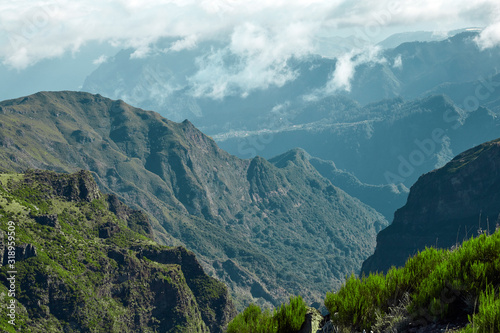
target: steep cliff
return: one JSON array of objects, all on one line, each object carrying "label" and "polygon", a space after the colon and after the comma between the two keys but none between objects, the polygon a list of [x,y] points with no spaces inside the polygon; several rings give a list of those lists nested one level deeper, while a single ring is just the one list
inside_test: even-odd
[{"label": "steep cliff", "polygon": [[379,233],[377,237],[377,246],[374,254],[364,262],[362,271],[366,273],[372,271],[387,271],[392,265],[401,266],[409,256],[428,246],[443,248],[449,248],[472,236],[487,230],[492,231],[500,221],[500,147],[500,139],[480,145],[457,156],[450,162],[443,167],[423,175],[412,187],[406,205],[400,209],[396,211],[394,221],[389,227]]}]

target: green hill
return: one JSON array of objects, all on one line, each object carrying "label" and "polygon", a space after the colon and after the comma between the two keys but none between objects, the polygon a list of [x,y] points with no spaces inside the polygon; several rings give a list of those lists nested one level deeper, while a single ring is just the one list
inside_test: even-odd
[{"label": "green hill", "polygon": [[[0,270],[0,293],[3,305],[0,310],[0,328],[6,332],[221,332],[235,311],[227,289],[222,283],[206,275],[192,252],[180,247],[163,247],[150,239],[151,229],[147,215],[126,206],[114,196],[101,194],[89,172],[83,171],[73,174],[61,174],[45,171],[30,171],[25,174],[0,173],[0,253],[3,260]],[[12,301],[15,306],[14,312],[6,308]]]}]

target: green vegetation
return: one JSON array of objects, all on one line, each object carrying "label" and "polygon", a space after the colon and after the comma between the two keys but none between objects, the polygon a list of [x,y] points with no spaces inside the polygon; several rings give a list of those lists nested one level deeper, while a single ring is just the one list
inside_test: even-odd
[{"label": "green vegetation", "polygon": [[74,174],[61,174],[45,171],[31,171],[24,174],[0,174],[0,242],[1,253],[7,250],[7,232],[15,230],[16,274],[15,278],[16,330],[8,321],[6,304],[12,299],[8,294],[10,266],[0,264],[0,304],[0,331],[45,332],[208,332],[220,332],[234,311],[225,285],[206,275],[193,254],[184,249],[161,246],[149,238],[129,228],[129,223],[143,231],[148,229],[149,221],[144,213],[130,209],[116,199],[100,193],[89,172],[81,172]]},{"label": "green vegetation", "polygon": [[307,310],[307,306],[301,296],[290,297],[289,304],[282,304],[273,314],[267,309],[262,311],[259,306],[252,304],[247,307],[244,311],[233,319],[228,326],[228,333],[291,333],[299,331],[304,321]]},{"label": "green vegetation", "polygon": [[337,326],[359,331],[364,329],[382,332],[395,327],[403,327],[411,322],[421,324],[437,322],[463,321],[469,319],[471,324],[465,328],[463,332],[500,332],[500,299],[499,295],[500,279],[500,229],[492,235],[483,234],[467,241],[460,246],[450,251],[428,248],[409,259],[404,267],[390,269],[387,274],[372,274],[359,278],[351,276],[337,293],[326,293],[325,305],[332,315],[332,320]]},{"label": "green vegetation", "polygon": [[244,311],[237,316],[229,323],[228,328],[228,333],[270,333],[277,332],[277,326],[274,320],[273,316],[267,308],[264,312],[260,308],[260,307],[254,304],[250,304]]},{"label": "green vegetation", "polygon": [[[183,244],[207,262],[219,261],[220,265],[213,269],[213,276],[222,280],[232,289],[236,304],[241,311],[252,302],[263,307],[273,307],[287,300],[285,294],[306,294],[308,302],[319,302],[330,288],[339,287],[344,276],[357,268],[374,250],[377,231],[388,223],[379,213],[336,188],[319,175],[302,153],[292,152],[271,161],[260,158],[242,160],[219,149],[216,144],[187,121],[176,123],[163,118],[157,113],[137,109],[125,103],[82,92],[42,92],[30,96],[0,103],[0,170],[21,172],[29,168],[35,168],[75,172],[82,168],[91,171],[102,190],[115,194],[133,209],[139,207],[150,215],[156,239],[163,244]],[[41,213],[52,209],[41,204],[29,187],[21,194],[39,208]],[[125,246],[127,239],[116,234],[107,241],[117,246]],[[127,227],[146,236],[141,226],[129,218]],[[268,292],[284,288],[284,293]],[[98,229],[88,230],[98,234]],[[235,262],[234,268],[227,260]],[[95,209],[101,209],[97,201]]]}]

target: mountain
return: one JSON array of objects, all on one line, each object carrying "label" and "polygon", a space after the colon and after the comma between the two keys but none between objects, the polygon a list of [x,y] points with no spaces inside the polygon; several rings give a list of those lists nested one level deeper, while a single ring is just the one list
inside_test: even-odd
[{"label": "mountain", "polygon": [[451,248],[467,238],[484,232],[493,231],[500,222],[500,209],[498,205],[500,198],[500,138],[477,146],[457,156],[443,167],[423,175],[418,180],[411,188],[407,203],[404,207],[396,211],[393,223],[387,228],[379,233],[377,237],[377,247],[375,253],[363,263],[362,272],[386,271],[392,266],[402,266],[408,257],[428,246],[433,246],[443,248]]},{"label": "mountain", "polygon": [[391,35],[377,44],[379,46],[385,49],[390,49],[395,48],[400,45],[404,43],[417,42],[427,42],[440,41],[448,38],[449,37],[447,33],[435,33],[431,31],[414,31],[410,32],[395,33]]},{"label": "mountain", "polygon": [[500,74],[496,73],[499,71],[495,71],[486,76],[481,76],[476,80],[458,83],[452,82],[444,83],[435,87],[425,94],[445,94],[458,105],[462,105],[464,109],[474,110],[479,107],[485,107],[497,114],[500,114],[500,95],[498,92],[498,87],[500,87]]},{"label": "mountain", "polygon": [[[479,34],[478,29],[451,32],[451,37],[436,41],[407,41],[404,36],[399,36],[403,42],[370,55],[363,53],[351,56],[348,64],[340,63],[344,66],[351,65],[352,75],[345,88],[332,89],[332,78],[339,64],[339,59],[312,55],[298,59],[290,58],[285,66],[294,78],[278,84],[268,84],[264,87],[225,87],[225,93],[200,93],[200,86],[216,84],[209,79],[223,73],[236,71],[244,60],[230,54],[223,57],[227,44],[205,42],[191,50],[163,52],[164,47],[161,43],[155,47],[158,51],[143,59],[132,57],[134,50],[123,50],[103,64],[85,79],[82,90],[124,100],[140,107],[156,110],[170,119],[178,121],[188,118],[199,128],[209,135],[221,135],[236,131],[246,131],[264,129],[275,130],[303,119],[300,125],[311,121],[295,115],[305,109],[316,109],[319,105],[332,111],[340,118],[351,113],[350,103],[358,103],[364,105],[386,99],[401,97],[406,100],[427,97],[430,91],[441,85],[470,82],[479,83],[481,79],[498,74],[499,47],[481,50],[474,40]],[[333,105],[332,98],[344,98],[343,105]],[[463,107],[465,95],[458,103]],[[206,80],[199,83],[200,76]]]},{"label": "mountain", "polygon": [[181,247],[163,247],[150,239],[152,230],[147,215],[124,205],[115,195],[102,195],[88,170],[72,174],[59,174],[47,171],[29,171],[24,174],[4,173],[0,175],[0,247],[1,262],[0,275],[0,288],[5,302],[16,299],[14,318],[6,306],[2,306],[0,326],[3,332],[91,332],[221,332],[235,313],[227,288],[220,282],[206,275],[193,253]]},{"label": "mountain", "polygon": [[402,184],[373,185],[363,183],[353,175],[346,171],[338,169],[332,161],[327,161],[317,158],[309,156],[309,161],[321,175],[331,181],[332,184],[344,190],[345,192],[377,210],[390,222],[393,218],[394,212],[399,208],[403,206],[406,201],[409,190]]},{"label": "mountain", "polygon": [[301,125],[292,125],[284,129],[269,132],[259,131],[252,131],[217,137],[220,147],[231,153],[242,155],[255,151],[267,158],[295,147],[302,148],[314,157],[328,161],[333,161],[337,168],[348,171],[365,184],[395,184],[402,183],[409,188],[421,174],[442,166],[460,152],[486,141],[491,140],[500,136],[500,125],[497,115],[482,107],[472,112],[467,112],[459,108],[446,96],[438,95],[406,102],[401,99],[386,100],[353,110],[356,117],[347,122],[339,122],[325,117],[321,120]]},{"label": "mountain", "polygon": [[242,160],[218,148],[215,142],[195,128],[189,121],[174,123],[154,112],[137,109],[125,103],[86,93],[68,92],[44,92],[0,103],[0,167],[5,170],[46,169],[69,172],[81,169],[91,170],[102,191],[115,194],[134,208],[141,208],[150,214],[156,240],[165,245],[183,245],[195,252],[208,273],[224,281],[231,289],[236,304],[239,308],[251,302],[262,304],[277,304],[292,294],[301,293],[308,302],[319,301],[325,292],[340,284],[346,274],[357,270],[374,249],[376,233],[387,225],[387,221],[376,211],[345,193],[319,174],[300,150],[268,160],[260,157]]},{"label": "mountain", "polygon": [[418,42],[404,43],[394,48],[383,51],[380,55],[379,62],[368,62],[357,67],[351,83],[351,90],[345,95],[363,104],[374,102],[386,98],[403,97],[407,99],[421,97],[425,97],[426,92],[442,84],[449,83],[460,83],[474,81],[478,83],[481,78],[485,78],[498,73],[498,64],[497,60],[500,54],[500,47],[483,50],[479,48],[474,40],[478,35],[479,31],[466,31],[441,41],[431,42]]}]

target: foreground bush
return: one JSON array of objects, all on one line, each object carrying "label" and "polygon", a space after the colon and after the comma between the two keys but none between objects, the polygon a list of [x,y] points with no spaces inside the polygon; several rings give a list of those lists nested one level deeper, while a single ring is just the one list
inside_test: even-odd
[{"label": "foreground bush", "polygon": [[[500,231],[490,236],[483,235],[465,242],[462,246],[452,251],[440,250],[429,248],[409,259],[404,267],[398,269],[392,268],[385,276],[381,274],[371,274],[367,277],[358,278],[352,275],[337,293],[326,293],[325,305],[330,312],[336,325],[360,331],[373,329],[382,331],[397,321],[422,325],[440,320],[445,321],[469,318],[471,325],[464,330],[468,332],[474,327],[474,332],[499,332],[500,304],[498,289],[500,285]],[[406,313],[406,319],[400,316],[392,316],[396,313]]]},{"label": "foreground bush", "polygon": [[277,332],[277,327],[269,310],[262,312],[259,306],[252,304],[250,304],[244,311],[238,315],[229,323],[228,328],[228,333],[260,333]]},{"label": "foreground bush", "polygon": [[228,333],[291,333],[299,331],[304,321],[307,310],[307,306],[301,296],[291,297],[289,304],[283,304],[271,315],[269,310],[262,311],[259,306],[253,304],[249,305],[246,309],[232,320],[228,326]]}]

